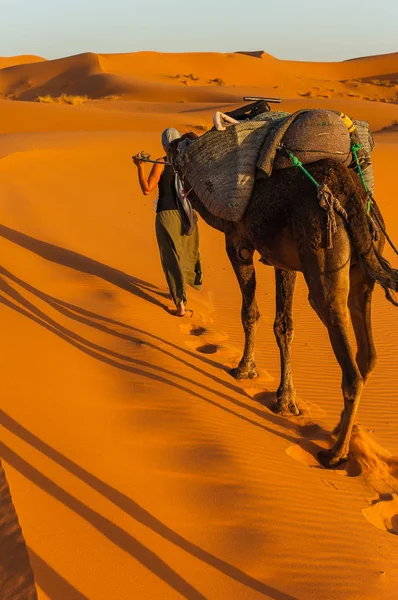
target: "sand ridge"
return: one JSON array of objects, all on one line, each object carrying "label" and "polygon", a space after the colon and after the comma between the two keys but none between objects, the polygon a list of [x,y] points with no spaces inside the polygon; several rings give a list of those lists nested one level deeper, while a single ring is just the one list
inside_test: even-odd
[{"label": "sand ridge", "polygon": [[22,65],[27,64],[39,62],[43,62],[47,60],[39,56],[31,55],[17,55],[19,56],[1,57],[0,55],[0,69],[2,69],[18,65]]},{"label": "sand ridge", "polygon": [[239,99],[235,87],[246,88],[246,94],[289,97],[328,98],[348,98],[391,103],[396,102],[396,71],[397,53],[334,63],[309,63],[281,60],[265,54],[259,58],[240,53],[177,53],[138,52],[127,54],[102,54],[86,53],[66,58],[12,66],[0,69],[0,94],[14,99],[31,100],[48,95],[56,97],[63,93],[98,98],[114,96],[146,101],[161,97],[165,101],[211,101],[223,99],[230,102]]}]

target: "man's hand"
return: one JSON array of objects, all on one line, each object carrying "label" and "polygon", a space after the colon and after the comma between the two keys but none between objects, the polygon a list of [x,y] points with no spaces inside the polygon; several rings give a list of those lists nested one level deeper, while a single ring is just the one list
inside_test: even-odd
[{"label": "man's hand", "polygon": [[132,157],[135,165],[138,166],[143,164],[143,161],[141,157],[140,153],[138,153]]}]

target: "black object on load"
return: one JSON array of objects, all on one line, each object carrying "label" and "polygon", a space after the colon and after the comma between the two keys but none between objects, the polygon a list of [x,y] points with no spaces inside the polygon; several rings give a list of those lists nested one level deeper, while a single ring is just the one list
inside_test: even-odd
[{"label": "black object on load", "polygon": [[277,98],[259,97],[250,97],[243,97],[244,101],[254,101],[249,104],[229,112],[226,112],[227,115],[239,121],[250,120],[256,116],[263,113],[270,112],[271,108],[270,109],[269,103],[281,103],[281,99]]}]

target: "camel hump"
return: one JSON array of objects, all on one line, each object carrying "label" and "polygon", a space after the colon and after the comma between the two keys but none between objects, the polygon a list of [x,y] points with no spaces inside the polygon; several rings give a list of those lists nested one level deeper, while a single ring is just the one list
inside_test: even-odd
[{"label": "camel hump", "polygon": [[[288,148],[304,165],[330,158],[347,166],[351,163],[351,142],[349,129],[339,115],[332,111],[315,109],[305,112],[295,119],[286,132],[282,139],[282,144]],[[274,168],[286,168],[291,167],[291,161],[282,154],[278,152],[274,164]]]}]

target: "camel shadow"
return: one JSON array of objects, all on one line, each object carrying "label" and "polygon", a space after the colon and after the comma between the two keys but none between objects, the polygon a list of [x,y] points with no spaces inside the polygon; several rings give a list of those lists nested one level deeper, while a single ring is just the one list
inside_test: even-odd
[{"label": "camel shadow", "polygon": [[[295,440],[294,437],[269,427],[264,424],[238,413],[228,406],[223,405],[209,397],[209,393],[228,402],[229,404],[247,411],[262,419],[273,421],[272,416],[263,411],[225,393],[214,389],[196,379],[189,378],[175,370],[171,370],[107,348],[89,340],[60,324],[36,306],[9,283],[7,278],[16,283],[66,316],[127,341],[136,346],[146,345],[209,377],[223,386],[227,383],[203,370],[173,353],[153,343],[144,341],[140,338],[115,331],[106,326],[85,317],[81,313],[89,312],[75,307],[76,313],[69,308],[65,308],[64,303],[40,291],[18,278],[0,266],[0,302],[54,334],[80,351],[101,362],[113,367],[142,377],[151,379],[160,383],[182,391],[191,397],[197,398],[265,431],[284,438],[290,442]],[[236,391],[243,392],[240,388],[228,384]],[[151,335],[142,330],[135,330],[144,335]]]},{"label": "camel shadow", "polygon": [[35,580],[39,587],[46,593],[49,598],[57,598],[57,600],[89,600],[87,596],[84,595],[79,591],[57,572],[35,552],[30,548],[28,548],[31,563],[34,574]]},{"label": "camel shadow", "polygon": [[[165,524],[129,497],[100,479],[52,447],[16,421],[2,410],[0,410],[0,424],[13,434],[79,479],[92,489],[111,502],[126,514],[158,535],[195,558],[212,567],[233,580],[274,600],[299,600],[296,598],[252,577],[237,567],[221,559],[185,538]],[[180,593],[184,593],[184,597],[194,600],[205,598],[200,593],[173,571],[158,557],[123,530],[89,508],[38,471],[4,444],[0,442],[0,452],[5,460],[29,479],[63,503],[89,522],[112,541],[131,554],[133,550],[136,558]],[[75,594],[76,600],[80,600],[80,596]]]},{"label": "camel shadow", "polygon": [[[124,364],[120,360],[130,362],[153,369],[153,366],[105,349],[84,339],[68,329],[61,326],[23,297],[6,282],[0,280],[0,288],[9,298],[0,298],[1,302],[45,327],[66,341],[87,354],[112,366],[157,380],[172,385],[252,424],[291,442],[295,441],[295,437],[267,427],[193,391],[192,385],[218,396],[238,407],[243,408],[254,415],[279,427],[297,433],[297,429],[291,421],[273,414],[272,411],[251,406],[246,403],[182,375],[157,367],[157,371],[182,380],[189,384],[188,389],[156,374],[145,372]],[[220,385],[248,399],[248,394],[239,386],[231,382],[229,376],[223,380],[211,373],[176,355],[175,351],[227,373],[228,367],[201,354],[184,349],[158,336],[79,307],[50,296],[23,281],[0,266],[0,274],[16,283],[48,304],[67,317],[106,333],[133,343],[142,343],[174,359]],[[164,310],[169,314],[167,307],[151,294],[162,297],[166,296],[156,286],[78,253],[37,239],[0,224],[0,236],[34,253],[51,262],[98,277],[147,301]],[[155,344],[137,339],[136,334],[144,335],[170,348],[170,351]],[[117,331],[109,325],[123,328],[134,333],[133,335]]]},{"label": "camel shadow", "polygon": [[177,592],[190,600],[207,600],[204,596],[175,571],[162,559],[149,549],[133,536],[104,516],[86,505],[74,496],[46,476],[17,454],[0,440],[0,454],[11,466],[28,480],[67,507],[78,516],[85,520],[112,543],[131,556],[169,585]]},{"label": "camel shadow", "polygon": [[147,282],[127,274],[119,270],[76,252],[39,240],[0,224],[0,236],[34,253],[51,262],[74,269],[80,272],[95,276],[104,280],[128,292],[169,312],[167,306],[151,295],[152,294],[162,297],[168,296],[151,284]]},{"label": "camel shadow", "polygon": [[[169,310],[165,304],[151,294],[166,299],[168,294],[161,291],[154,285],[90,258],[76,252],[37,239],[0,224],[0,236],[15,244],[32,252],[51,262],[68,267],[77,271],[98,277],[162,309],[170,314]],[[227,371],[228,367],[192,353],[190,354],[210,365],[220,368]],[[105,319],[85,310],[85,315]],[[107,321],[113,324],[124,325],[111,320]],[[14,277],[14,281],[22,285],[21,281]],[[233,386],[235,390],[242,392],[241,388]],[[7,271],[6,276],[11,277]]]}]

